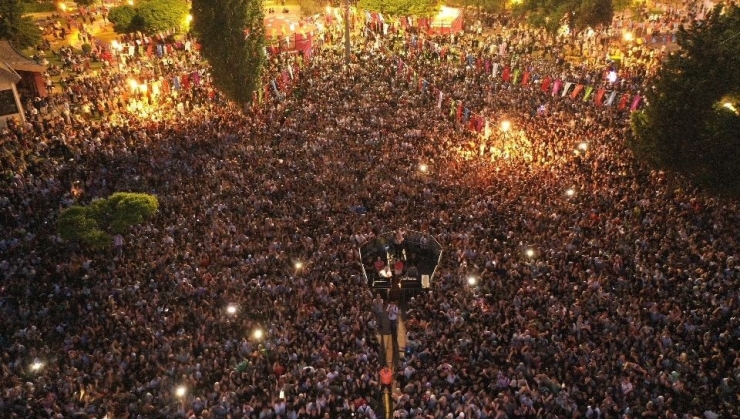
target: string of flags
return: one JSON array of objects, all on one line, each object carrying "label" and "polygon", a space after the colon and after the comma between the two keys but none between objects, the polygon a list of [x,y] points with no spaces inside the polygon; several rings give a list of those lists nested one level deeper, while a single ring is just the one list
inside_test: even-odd
[{"label": "string of flags", "polygon": [[[506,84],[527,87],[533,90],[538,88],[543,92],[548,93],[554,98],[568,98],[573,101],[593,104],[593,106],[633,112],[639,109],[642,103],[642,95],[636,94],[567,80],[550,76],[541,77],[532,68],[514,68],[487,60],[475,59],[474,63],[470,61],[468,56],[467,62],[468,66],[476,65],[476,68],[483,69],[490,74],[492,81],[500,81]],[[398,56],[397,76],[406,76],[409,80],[413,79],[419,90],[424,95],[431,90],[436,97],[436,107],[441,110],[447,102],[450,107],[449,117],[454,117],[457,123],[466,124],[469,128],[479,132],[483,130],[488,121],[468,108],[463,106],[463,101],[453,99],[427,80],[423,78],[417,81],[418,73]],[[542,112],[543,108],[538,108],[538,112]]]},{"label": "string of flags", "polygon": [[[538,88],[554,98],[567,98],[575,102],[590,103],[596,107],[633,112],[639,109],[643,102],[643,98],[640,94],[627,92],[596,85],[586,84],[548,75],[543,77],[533,68],[514,67],[469,55],[462,58],[462,63],[491,75],[490,81],[500,81],[506,84],[520,86],[534,90]],[[397,56],[397,76],[405,76],[422,95],[432,94],[436,99],[436,107],[441,110],[446,104],[450,104],[450,117],[454,117],[457,123],[464,124],[478,132],[482,131],[488,123],[487,119],[465,106],[462,100],[455,100],[425,78],[420,78],[418,72]],[[262,104],[265,95],[270,95],[271,91],[278,100],[283,100],[292,83],[299,75],[303,62],[286,65],[284,69],[275,74],[274,78],[265,84],[255,93],[253,105]],[[544,107],[538,107],[538,113],[544,113]],[[433,42],[433,48],[439,48]]]}]

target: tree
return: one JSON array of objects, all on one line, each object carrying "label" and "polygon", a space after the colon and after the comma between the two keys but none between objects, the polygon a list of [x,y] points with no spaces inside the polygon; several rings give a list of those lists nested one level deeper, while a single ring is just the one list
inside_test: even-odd
[{"label": "tree", "polygon": [[740,49],[740,10],[736,5],[725,9],[719,6],[712,11],[704,22],[694,22],[691,29],[680,28],[677,37],[679,51],[669,56],[645,93],[645,98],[648,105],[644,110],[634,113],[632,121],[634,137],[629,143],[636,154],[658,167],[676,171],[719,192],[740,192],[740,178],[737,174],[737,169],[740,165],[740,116],[737,111],[740,106]]},{"label": "tree", "polygon": [[114,7],[109,12],[108,18],[114,25],[114,30],[119,33],[127,33],[139,31],[150,33],[154,33],[174,29],[181,29],[186,26],[189,9],[185,0],[146,0],[135,6],[125,5]]},{"label": "tree", "polygon": [[139,29],[133,29],[132,24],[137,14],[136,8],[128,5],[123,5],[121,6],[114,7],[109,11],[108,18],[114,26],[114,30],[118,33],[126,33],[134,31]]},{"label": "tree", "polygon": [[17,48],[22,49],[37,45],[41,40],[41,31],[31,18],[23,16],[23,6],[20,0],[2,0],[0,3],[0,39],[8,40]]},{"label": "tree", "polygon": [[378,12],[393,16],[422,16],[427,17],[435,15],[439,9],[439,4],[438,0],[359,0],[358,7],[362,9]]},{"label": "tree", "polygon": [[75,0],[75,2],[78,6],[82,6],[86,7],[95,5],[97,2],[97,4],[101,4],[103,3],[99,0]]},{"label": "tree", "polygon": [[451,0],[444,3],[451,7],[465,8],[468,7],[475,7],[478,12],[482,11],[491,12],[498,12],[502,11],[505,7],[506,2],[501,0]]},{"label": "tree", "polygon": [[266,58],[265,53],[265,35],[263,2],[259,0],[192,0],[193,28],[201,44],[201,53],[209,62],[214,83],[225,95],[246,109],[252,102],[253,93],[261,86],[261,75]]},{"label": "tree", "polygon": [[320,0],[297,0],[302,16],[311,16],[316,14],[323,13],[327,3]]},{"label": "tree", "polygon": [[119,192],[106,199],[99,199],[92,202],[88,206],[76,205],[62,211],[57,221],[57,228],[61,237],[67,240],[76,241],[95,249],[100,249],[109,246],[112,242],[110,234],[124,233],[131,226],[141,224],[158,210],[159,205],[156,197],[148,194]]},{"label": "tree", "polygon": [[567,25],[571,31],[579,31],[589,27],[593,27],[610,24],[614,14],[614,9],[612,0],[525,0],[514,6],[514,13],[521,15],[527,15],[530,22],[536,26],[545,27],[550,33],[555,33],[560,26]]},{"label": "tree", "polygon": [[137,13],[143,24],[143,28],[145,32],[152,33],[173,29],[180,29],[185,26],[189,10],[188,3],[184,0],[146,0],[139,4],[137,8]]}]

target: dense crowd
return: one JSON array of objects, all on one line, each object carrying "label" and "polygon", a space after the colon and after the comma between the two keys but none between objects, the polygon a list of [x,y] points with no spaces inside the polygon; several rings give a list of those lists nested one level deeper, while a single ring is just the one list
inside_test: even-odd
[{"label": "dense crowd", "polygon": [[[356,40],[352,65],[330,44],[296,67],[282,94],[266,93],[262,104],[245,113],[221,100],[194,50],[178,48],[151,56],[143,49],[95,76],[72,78],[48,100],[47,109],[24,125],[13,125],[0,136],[3,178],[0,211],[0,352],[2,356],[0,411],[4,417],[350,418],[378,416],[381,360],[371,295],[362,276],[357,244],[380,233],[411,229],[433,234],[445,250],[432,290],[403,303],[408,340],[404,356],[395,369],[394,418],[492,418],[537,417],[628,418],[737,417],[740,374],[737,241],[740,210],[736,202],[719,200],[636,161],[624,143],[629,130],[626,112],[549,94],[534,86],[515,86],[458,60],[443,60],[430,49],[413,52],[407,42]],[[53,224],[60,209],[123,190],[153,193],[159,198],[160,210],[152,220],[133,229],[107,251],[94,252],[59,238]],[[507,49],[534,38],[513,29],[478,46],[520,57],[559,72],[600,79],[605,62],[572,66],[551,48],[533,51]],[[397,71],[399,59],[432,83],[495,123],[509,120],[512,130],[484,135],[463,125],[408,75]],[[128,78],[150,84],[197,73],[199,81],[153,99],[150,91],[129,89]],[[469,44],[444,37],[433,41],[461,51]],[[275,57],[270,67],[279,70],[289,63]],[[642,79],[635,79],[621,88],[638,89]]]}]

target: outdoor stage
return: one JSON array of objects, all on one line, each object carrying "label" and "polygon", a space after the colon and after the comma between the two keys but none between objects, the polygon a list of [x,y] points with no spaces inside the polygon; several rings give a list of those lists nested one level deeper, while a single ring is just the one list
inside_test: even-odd
[{"label": "outdoor stage", "polygon": [[442,254],[441,247],[433,236],[418,232],[391,232],[382,234],[364,243],[359,247],[364,274],[368,285],[375,294],[380,294],[385,298],[391,300],[401,300],[423,291],[433,288],[433,277]]}]

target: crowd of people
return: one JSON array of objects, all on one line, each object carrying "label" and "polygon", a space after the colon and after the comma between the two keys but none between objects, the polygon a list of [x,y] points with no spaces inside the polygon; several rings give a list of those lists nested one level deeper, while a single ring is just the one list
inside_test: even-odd
[{"label": "crowd of people", "polygon": [[[358,244],[381,233],[410,229],[432,234],[445,249],[431,289],[400,305],[408,342],[399,365],[393,365],[393,418],[703,418],[737,417],[740,368],[738,229],[738,203],[714,198],[670,175],[643,166],[626,147],[629,113],[506,82],[460,60],[444,60],[427,51],[372,36],[354,40],[352,64],[344,65],[341,46],[328,43],[291,69],[290,82],[266,91],[262,103],[245,112],[226,102],[214,88],[195,48],[135,50],[102,72],[69,79],[26,124],[13,124],[0,135],[2,190],[0,197],[0,355],[0,413],[10,418],[340,418],[381,416],[381,356],[371,294],[362,273]],[[157,195],[161,207],[155,218],[117,238],[108,251],[95,251],[60,239],[53,222],[61,209],[118,191],[139,191]],[[550,46],[542,51],[508,49],[533,38],[520,30],[507,29],[489,40],[493,50],[535,62],[551,71],[600,78],[606,62],[572,66]],[[506,120],[512,129],[485,134],[468,128],[397,66],[400,59],[420,75],[493,122]],[[444,37],[432,41],[451,50],[473,44]],[[170,84],[157,99],[139,85]],[[279,72],[289,63],[275,56],[270,68]],[[622,88],[636,89],[644,79],[635,78]]]}]

